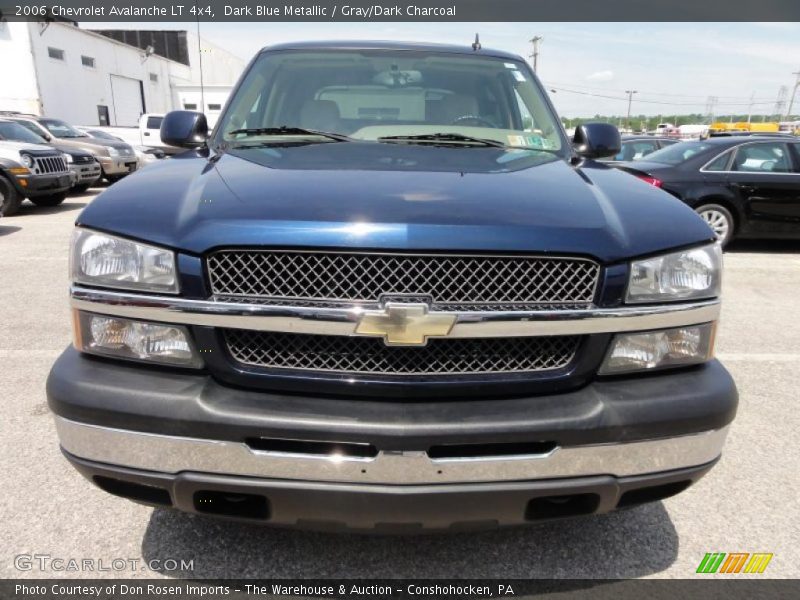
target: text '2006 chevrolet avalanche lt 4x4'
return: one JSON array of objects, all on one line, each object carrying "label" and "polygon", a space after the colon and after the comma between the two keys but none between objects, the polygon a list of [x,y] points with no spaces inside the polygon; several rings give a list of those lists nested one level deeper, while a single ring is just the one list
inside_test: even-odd
[{"label": "text '2006 chevrolet avalanche lt 4x4'", "polygon": [[250,63],[210,137],[203,114],[178,110],[166,116],[160,133],[167,144],[193,148],[105,191],[79,216],[71,248],[71,299],[75,340],[52,368],[47,390],[64,454],[77,470],[107,492],[148,504],[274,525],[388,531],[493,527],[603,512],[672,496],[699,480],[717,462],[738,401],[734,382],[713,355],[721,281],[721,252],[709,227],[687,207],[656,188],[592,159],[619,152],[619,132],[604,123],[581,126],[571,144],[534,73],[521,58],[501,52],[444,46],[377,43],[317,44],[267,47]]}]

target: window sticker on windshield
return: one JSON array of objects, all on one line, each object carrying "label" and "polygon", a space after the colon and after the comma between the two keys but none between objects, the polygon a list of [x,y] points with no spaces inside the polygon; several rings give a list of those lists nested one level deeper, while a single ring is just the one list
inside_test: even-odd
[{"label": "window sticker on windshield", "polygon": [[520,146],[534,148],[546,149],[548,146],[547,141],[538,135],[508,135],[507,137],[509,146]]},{"label": "window sticker on windshield", "polygon": [[525,82],[526,80],[523,74],[516,70],[512,70],[514,71],[511,71],[515,79],[519,82]]},{"label": "window sticker on windshield", "polygon": [[517,69],[516,64],[512,63],[504,63],[504,66],[509,69]]}]

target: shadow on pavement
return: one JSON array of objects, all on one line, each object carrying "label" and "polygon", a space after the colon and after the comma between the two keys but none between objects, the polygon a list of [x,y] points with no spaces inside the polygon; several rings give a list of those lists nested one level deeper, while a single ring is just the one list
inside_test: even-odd
[{"label": "shadow on pavement", "polygon": [[14,233],[21,230],[21,227],[13,226],[8,226],[1,222],[0,223],[0,237]]},{"label": "shadow on pavement", "polygon": [[379,536],[306,532],[227,522],[163,509],[154,509],[142,542],[142,555],[147,560],[193,560],[193,570],[164,572],[166,576],[196,578],[542,578],[633,578],[660,572],[670,566],[678,555],[678,535],[662,502],[616,513],[471,534],[444,534],[420,536]]},{"label": "shadow on pavement", "polygon": [[774,253],[779,254],[783,253],[800,254],[800,239],[796,240],[742,240],[732,242],[725,250],[726,253]]},{"label": "shadow on pavement", "polygon": [[88,204],[87,202],[73,201],[67,200],[62,204],[52,207],[41,207],[28,203],[22,204],[15,216],[22,216],[29,215],[33,216],[38,215],[44,215],[55,214],[82,209]]}]

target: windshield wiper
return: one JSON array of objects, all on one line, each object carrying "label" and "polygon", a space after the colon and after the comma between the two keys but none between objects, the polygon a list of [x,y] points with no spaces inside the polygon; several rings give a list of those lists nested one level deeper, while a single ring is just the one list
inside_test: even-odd
[{"label": "windshield wiper", "polygon": [[470,144],[490,147],[505,148],[506,144],[496,140],[468,136],[456,133],[431,133],[433,134],[385,136],[377,138],[377,142],[398,143],[408,142],[413,143],[436,143],[440,142],[451,143],[455,145],[465,145]]},{"label": "windshield wiper", "polygon": [[226,133],[229,135],[243,134],[246,136],[270,136],[293,135],[314,135],[323,137],[337,141],[352,141],[352,139],[345,135],[336,133],[293,127],[282,126],[280,127],[250,128],[235,129]]}]

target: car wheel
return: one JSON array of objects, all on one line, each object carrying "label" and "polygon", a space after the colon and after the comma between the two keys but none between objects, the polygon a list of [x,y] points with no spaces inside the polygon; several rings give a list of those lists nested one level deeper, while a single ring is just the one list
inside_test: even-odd
[{"label": "car wheel", "polygon": [[45,207],[53,207],[61,204],[65,199],[67,195],[66,191],[61,193],[57,194],[46,195],[30,198],[31,202],[38,206]]},{"label": "car wheel", "polygon": [[730,242],[733,236],[735,223],[733,216],[729,210],[723,206],[718,204],[705,204],[695,208],[695,212],[704,219],[714,232],[719,242],[724,246]]},{"label": "car wheel", "polygon": [[14,187],[8,180],[1,176],[0,177],[0,216],[11,216],[17,212],[23,199]]},{"label": "car wheel", "polygon": [[75,186],[70,190],[71,193],[75,193],[80,194],[84,193],[89,189],[90,185],[88,184],[83,184]]}]

